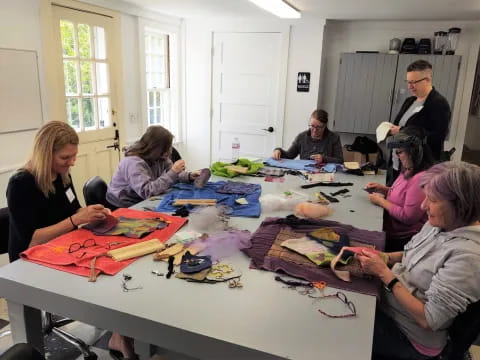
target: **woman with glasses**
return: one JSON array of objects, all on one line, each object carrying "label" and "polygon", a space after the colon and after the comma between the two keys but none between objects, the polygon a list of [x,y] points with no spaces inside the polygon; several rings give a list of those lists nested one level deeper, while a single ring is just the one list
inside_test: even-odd
[{"label": "woman with glasses", "polygon": [[369,198],[371,202],[385,209],[384,224],[384,230],[386,234],[386,251],[401,251],[406,243],[420,230],[428,218],[421,206],[425,196],[420,186],[420,182],[425,171],[433,165],[433,161],[429,147],[425,142],[425,135],[421,129],[413,127],[404,128],[394,136],[389,138],[386,146],[396,153],[401,163],[401,174],[390,187],[373,182],[367,183],[366,190],[370,193]]},{"label": "woman with glasses", "polygon": [[[93,222],[104,219],[111,211],[100,204],[81,207],[76,195],[70,174],[70,169],[75,163],[78,150],[79,138],[74,129],[64,122],[56,121],[50,121],[41,127],[35,136],[32,154],[26,164],[9,179],[7,190],[7,200],[9,212],[10,235],[9,240],[9,257],[11,262],[19,258],[20,253],[33,246],[45,243],[61,235],[76,229],[79,225]],[[109,345],[112,349],[121,351],[125,357],[133,357],[134,353],[131,344],[131,340],[115,332],[110,339]]]},{"label": "woman with glasses", "polygon": [[480,167],[472,164],[464,163],[444,162],[434,166],[425,172],[420,183],[426,195],[422,205],[428,216],[428,221],[416,235],[405,246],[404,251],[389,253],[388,265],[377,255],[366,251],[357,256],[364,271],[379,278],[385,286],[377,308],[373,344],[373,359],[427,359],[436,357],[441,354],[448,341],[448,329],[458,315],[464,313],[468,305],[480,301]]},{"label": "woman with glasses", "polygon": [[[390,131],[390,135],[396,135],[402,127],[416,126],[425,130],[427,134],[427,144],[430,146],[434,160],[440,160],[440,156],[443,149],[443,144],[448,131],[451,114],[450,107],[447,101],[432,85],[432,65],[428,62],[424,60],[417,60],[407,67],[406,83],[412,96],[407,98],[403,104],[392,125]],[[392,153],[391,162],[391,166],[386,184],[392,184],[400,172],[400,162],[395,153]]]},{"label": "woman with glasses", "polygon": [[157,125],[148,128],[144,135],[127,150],[124,157],[120,162],[116,171],[112,178],[107,190],[106,197],[107,201],[117,207],[129,207],[150,197],[164,193],[173,186],[176,182],[187,182],[192,181],[199,176],[199,172],[185,172],[186,165],[184,160],[178,160],[173,164],[171,160],[173,136],[168,130],[161,126]]},{"label": "woman with glasses", "polygon": [[280,158],[293,159],[299,155],[301,159],[305,160],[312,159],[319,163],[343,163],[343,155],[342,146],[339,135],[331,131],[327,128],[328,118],[328,113],[320,108],[312,112],[309,122],[309,129],[301,133],[297,136],[288,150],[284,150],[281,148],[276,148],[273,153],[272,158],[278,161]]}]

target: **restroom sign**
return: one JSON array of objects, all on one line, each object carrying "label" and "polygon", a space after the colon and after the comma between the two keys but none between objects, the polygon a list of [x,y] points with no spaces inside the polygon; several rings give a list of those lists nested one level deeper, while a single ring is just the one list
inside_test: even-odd
[{"label": "restroom sign", "polygon": [[297,78],[297,92],[309,92],[310,78],[310,72],[299,72]]}]

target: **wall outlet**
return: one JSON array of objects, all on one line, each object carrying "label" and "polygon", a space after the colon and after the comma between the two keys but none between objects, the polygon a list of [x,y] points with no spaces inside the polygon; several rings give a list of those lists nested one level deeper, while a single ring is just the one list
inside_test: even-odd
[{"label": "wall outlet", "polygon": [[134,124],[137,122],[137,114],[135,113],[129,113],[129,123]]}]

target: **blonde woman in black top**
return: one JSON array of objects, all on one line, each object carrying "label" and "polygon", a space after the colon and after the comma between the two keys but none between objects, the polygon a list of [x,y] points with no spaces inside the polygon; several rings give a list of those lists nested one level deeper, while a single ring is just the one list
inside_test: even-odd
[{"label": "blonde woman in black top", "polygon": [[[80,225],[103,219],[111,211],[99,204],[81,207],[78,201],[69,171],[74,166],[78,150],[79,138],[74,129],[64,122],[56,121],[51,121],[42,126],[35,137],[32,154],[27,163],[10,178],[7,189],[7,200],[9,211],[10,232],[9,245],[9,252],[10,262],[18,259],[20,253],[33,246],[45,243],[59,236],[75,229]],[[121,351],[125,357],[133,357],[134,353],[129,339],[114,333],[110,340],[109,345],[112,349]]]}]

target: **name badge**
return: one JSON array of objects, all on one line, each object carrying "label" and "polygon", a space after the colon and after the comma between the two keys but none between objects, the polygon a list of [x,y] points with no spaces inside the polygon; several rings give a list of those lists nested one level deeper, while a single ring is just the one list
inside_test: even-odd
[{"label": "name badge", "polygon": [[66,192],[66,195],[68,199],[70,202],[71,204],[75,199],[76,198],[74,193],[73,192],[71,187],[69,187]]}]

